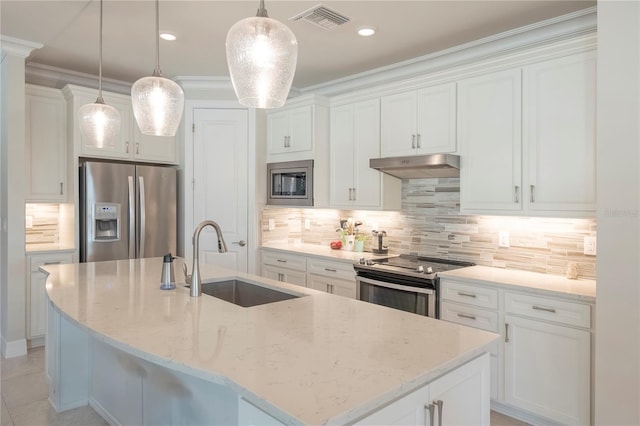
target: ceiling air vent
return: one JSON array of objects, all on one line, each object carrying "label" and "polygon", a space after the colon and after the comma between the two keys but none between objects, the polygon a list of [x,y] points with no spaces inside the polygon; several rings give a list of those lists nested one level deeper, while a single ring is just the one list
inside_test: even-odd
[{"label": "ceiling air vent", "polygon": [[333,30],[350,21],[349,18],[320,4],[319,4],[289,19],[291,21],[307,21],[328,31]]}]

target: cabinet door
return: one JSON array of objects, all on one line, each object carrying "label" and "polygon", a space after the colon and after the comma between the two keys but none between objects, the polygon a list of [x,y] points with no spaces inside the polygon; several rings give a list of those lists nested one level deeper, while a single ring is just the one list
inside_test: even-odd
[{"label": "cabinet door", "polygon": [[382,173],[369,166],[369,159],[380,157],[380,101],[376,99],[357,103],[354,106],[354,116],[353,120],[354,132],[354,153],[353,157],[354,177],[353,206],[359,208],[382,208]]},{"label": "cabinet door", "polygon": [[290,152],[311,151],[313,147],[313,134],[314,130],[313,113],[313,106],[306,106],[293,109],[289,112],[290,139],[288,149],[285,151]]},{"label": "cabinet door", "polygon": [[419,154],[442,153],[456,152],[456,86],[454,82],[418,90],[417,95],[417,139],[416,144]]},{"label": "cabinet door", "polygon": [[306,273],[304,272],[292,270],[284,268],[280,268],[270,265],[262,265],[262,276],[279,281],[302,286],[302,287],[306,287]]},{"label": "cabinet door", "polygon": [[333,294],[354,299],[356,298],[356,284],[355,280],[351,281],[325,276],[313,274],[307,274],[307,287]]},{"label": "cabinet door", "polygon": [[489,353],[484,355],[434,381],[429,384],[429,396],[436,412],[437,424],[445,426],[454,425],[483,426],[490,426],[490,395]]},{"label": "cabinet door", "polygon": [[135,139],[133,154],[134,159],[142,161],[153,162],[168,164],[173,164],[177,163],[176,157],[176,138],[172,137],[145,135],[140,131],[134,119],[133,124]]},{"label": "cabinet door", "polygon": [[[429,385],[426,385],[388,405],[367,417],[354,424],[359,425],[366,426],[377,425],[400,426],[423,426],[429,424],[428,404],[429,398]],[[436,426],[432,422],[431,425]]]},{"label": "cabinet door", "polygon": [[[81,154],[99,157],[126,159],[130,158],[135,148],[135,141],[132,140],[131,125],[133,119],[130,100],[126,97],[102,93],[105,103],[117,109],[120,113],[121,127],[116,140],[106,145],[96,145],[80,136],[81,140]],[[94,103],[97,98],[85,95],[78,95],[78,102],[79,107],[87,103]]]},{"label": "cabinet door", "polygon": [[387,157],[413,155],[415,154],[417,133],[417,95],[416,91],[411,91],[394,95],[385,96],[381,98],[381,157]]},{"label": "cabinet door", "polygon": [[354,105],[347,105],[330,109],[331,113],[330,160],[330,203],[332,207],[351,207],[353,201],[354,175],[355,160],[354,155],[355,151],[354,144]]},{"label": "cabinet door", "polygon": [[458,133],[461,156],[461,210],[508,211],[522,210],[521,158],[521,69],[515,69],[491,74],[460,81],[458,85]]},{"label": "cabinet door", "polygon": [[289,132],[289,115],[288,111],[280,111],[276,112],[270,113],[267,116],[267,154],[275,154],[287,152],[287,148]]},{"label": "cabinet door", "polygon": [[28,288],[28,339],[43,337],[46,332],[46,275],[38,269],[40,266],[72,263],[72,254],[51,254],[49,255],[34,255],[29,257],[28,262],[30,270]]},{"label": "cabinet door", "polygon": [[505,315],[506,334],[505,339],[505,399],[507,403],[532,412],[564,424],[573,424],[588,425],[590,421],[590,332],[510,315]]},{"label": "cabinet door", "polygon": [[596,119],[596,52],[588,52],[532,65],[524,70],[524,142],[528,181],[525,200],[528,210],[596,211],[596,145],[595,141]]},{"label": "cabinet door", "polygon": [[66,179],[66,105],[65,100],[60,91],[52,89],[27,86],[26,107],[25,122],[26,120],[25,139],[26,169],[26,201],[35,202],[41,201],[48,202],[55,201],[62,202],[66,201],[67,184]]}]

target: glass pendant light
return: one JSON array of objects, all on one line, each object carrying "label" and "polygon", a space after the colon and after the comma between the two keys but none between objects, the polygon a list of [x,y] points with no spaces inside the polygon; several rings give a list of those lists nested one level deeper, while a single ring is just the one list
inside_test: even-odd
[{"label": "glass pendant light", "polygon": [[138,126],[143,134],[161,136],[174,136],[180,123],[184,106],[184,94],[181,88],[177,83],[162,76],[159,63],[159,0],[156,0],[156,26],[155,30],[156,50],[156,66],[152,76],[139,79],[133,84],[131,92],[133,111]]},{"label": "glass pendant light", "polygon": [[282,106],[288,97],[296,67],[298,49],[296,37],[288,27],[278,21],[268,17],[264,4],[264,0],[260,0],[260,4],[256,17],[250,17],[239,21],[231,27],[227,34],[226,43],[226,52],[228,65],[232,83],[240,104],[248,107],[259,108],[274,108]]},{"label": "glass pendant light", "polygon": [[105,104],[102,95],[102,32],[103,1],[100,0],[100,25],[99,48],[99,89],[98,96],[95,103],[86,104],[79,108],[78,113],[81,134],[85,143],[101,148],[110,145],[114,145],[120,128],[121,119],[118,110],[112,106]]}]

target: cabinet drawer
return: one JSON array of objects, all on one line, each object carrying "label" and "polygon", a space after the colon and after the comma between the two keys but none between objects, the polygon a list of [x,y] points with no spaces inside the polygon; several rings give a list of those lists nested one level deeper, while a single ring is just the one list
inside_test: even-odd
[{"label": "cabinet drawer", "polygon": [[72,263],[72,253],[54,253],[56,254],[40,255],[30,255],[30,272],[39,272],[39,268],[40,266],[60,264],[67,264]]},{"label": "cabinet drawer", "polygon": [[264,264],[272,265],[296,270],[304,272],[306,271],[306,258],[302,256],[284,253],[277,253],[264,251],[262,255],[263,263]]},{"label": "cabinet drawer", "polygon": [[495,311],[490,311],[470,306],[443,301],[440,306],[440,319],[492,332],[498,333],[498,313]]},{"label": "cabinet drawer", "polygon": [[328,277],[334,277],[349,280],[355,280],[355,271],[351,263],[337,262],[327,261],[313,258],[309,258],[307,272]]},{"label": "cabinet drawer", "polygon": [[474,285],[465,284],[445,279],[441,279],[441,299],[462,303],[484,308],[493,309],[498,309],[498,290]]},{"label": "cabinet drawer", "polygon": [[505,292],[505,309],[506,313],[514,314],[524,316],[556,322],[563,324],[589,328],[591,327],[591,309],[590,305],[573,302],[517,293]]}]

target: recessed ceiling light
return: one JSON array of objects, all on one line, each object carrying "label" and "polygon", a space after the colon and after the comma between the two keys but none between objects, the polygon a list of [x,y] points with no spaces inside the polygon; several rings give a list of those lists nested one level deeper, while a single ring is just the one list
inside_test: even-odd
[{"label": "recessed ceiling light", "polygon": [[369,26],[366,26],[358,28],[357,33],[361,36],[366,37],[374,35],[376,31],[375,27]]},{"label": "recessed ceiling light", "polygon": [[171,41],[175,41],[177,37],[173,34],[168,32],[161,32],[160,34],[160,38],[161,38],[164,40]]}]

